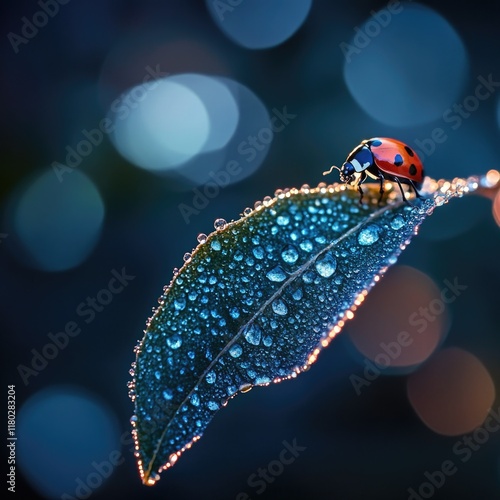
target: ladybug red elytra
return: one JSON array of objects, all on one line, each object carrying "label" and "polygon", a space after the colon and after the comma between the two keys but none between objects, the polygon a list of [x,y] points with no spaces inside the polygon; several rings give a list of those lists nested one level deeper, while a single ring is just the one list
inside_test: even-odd
[{"label": "ladybug red elytra", "polygon": [[363,198],[363,191],[361,185],[369,176],[380,181],[380,203],[384,190],[384,181],[388,180],[397,182],[405,202],[409,204],[403,191],[402,184],[408,184],[415,192],[417,198],[422,197],[418,191],[421,187],[425,176],[421,160],[411,148],[402,142],[391,138],[373,138],[363,141],[350,153],[341,168],[334,166],[323,175],[331,173],[334,168],[339,169],[341,182],[356,186],[360,194],[360,203]]}]

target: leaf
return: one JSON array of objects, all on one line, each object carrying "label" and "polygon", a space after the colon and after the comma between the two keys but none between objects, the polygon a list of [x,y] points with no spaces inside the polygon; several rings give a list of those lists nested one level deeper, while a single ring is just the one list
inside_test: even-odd
[{"label": "leaf", "polygon": [[277,191],[274,198],[267,198],[253,210],[247,209],[243,218],[227,224],[221,218],[215,222],[216,232],[199,236],[200,245],[190,254],[186,254],[184,264],[159,299],[160,305],[148,322],[144,337],[137,347],[130,392],[135,405],[135,415],[131,418],[140,475],[144,484],[153,485],[162,470],[173,465],[183,451],[199,438],[218,409],[239,392],[247,392],[251,387],[294,377],[309,367],[360,305],[370,289],[396,260],[424,220],[437,207],[452,198],[475,190],[484,179],[471,178],[437,182],[428,179],[424,187],[426,199],[412,201],[413,207],[403,203],[398,189],[389,186],[382,204],[378,205],[378,186],[365,184],[365,204],[361,205],[356,191],[338,185]]}]

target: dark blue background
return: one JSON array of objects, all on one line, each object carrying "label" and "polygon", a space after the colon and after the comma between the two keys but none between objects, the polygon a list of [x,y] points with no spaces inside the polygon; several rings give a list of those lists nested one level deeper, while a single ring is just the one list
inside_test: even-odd
[{"label": "dark blue background", "polygon": [[[118,418],[119,435],[128,432],[132,407],[126,388],[135,343],[142,335],[145,321],[175,267],[181,267],[183,253],[192,249],[200,232],[210,233],[215,218],[236,219],[243,209],[282,186],[316,185],[332,163],[339,164],[357,143],[368,136],[395,136],[409,143],[428,137],[441,120],[403,129],[379,123],[365,114],[352,98],[342,79],[344,57],[338,45],[352,38],[355,26],[361,26],[372,11],[386,7],[383,2],[344,3],[316,0],[304,25],[285,43],[266,50],[248,50],[230,41],[216,26],[202,1],[86,2],[72,1],[28,44],[15,55],[5,34],[18,30],[21,17],[37,10],[36,2],[12,2],[2,5],[3,67],[1,83],[2,180],[0,190],[4,212],[0,232],[8,234],[0,246],[1,306],[5,384],[16,384],[18,409],[36,392],[58,383],[81,386],[104,400]],[[298,117],[276,137],[264,164],[254,175],[224,189],[186,226],[177,205],[192,201],[191,187],[172,179],[159,182],[156,175],[136,168],[119,156],[106,138],[96,157],[78,167],[97,184],[107,210],[101,237],[89,258],[75,268],[58,273],[39,271],[30,266],[9,220],[9,199],[22,181],[62,156],[74,132],[93,125],[107,110],[95,97],[80,91],[79,85],[98,81],[105,58],[118,39],[159,40],[163,37],[198,41],[226,62],[218,73],[208,62],[179,54],[167,71],[213,73],[233,78],[254,91],[268,109],[286,107]],[[236,397],[214,419],[203,437],[153,489],[141,485],[130,445],[121,449],[126,460],[91,498],[234,498],[243,490],[253,498],[406,499],[408,486],[417,487],[423,479],[423,472],[436,470],[451,454],[457,438],[441,436],[426,428],[414,413],[406,397],[405,377],[380,377],[361,398],[354,392],[348,376],[363,369],[351,354],[349,341],[341,335],[323,352],[311,370],[294,380]],[[492,217],[490,202],[461,200],[443,209],[448,214],[429,222],[399,261],[422,270],[437,282],[456,275],[471,287],[458,305],[451,305],[454,326],[446,341],[482,355],[496,384],[500,384],[498,300],[500,232]],[[499,3],[426,2],[452,24],[466,46],[469,60],[467,80],[458,100],[474,92],[477,76],[492,74],[500,79]],[[485,102],[460,130],[460,140],[451,136],[425,164],[430,176],[474,173],[497,167],[476,156],[471,162],[466,127],[474,127],[493,151],[498,146],[499,124],[496,119],[499,98],[497,94]],[[435,493],[434,498],[493,499],[500,494],[500,435],[496,435]],[[30,349],[43,347],[49,332],[60,331],[70,320],[77,320],[83,331],[25,387],[19,375],[17,366],[31,362]],[[87,327],[75,311],[78,304],[107,285],[112,270],[124,267],[136,278]],[[247,483],[248,476],[278,457],[285,439],[307,448],[260,496]],[[39,498],[18,469],[18,490],[26,498]],[[446,238],[434,239],[433,234],[457,226]],[[138,81],[123,79],[121,91]]]}]

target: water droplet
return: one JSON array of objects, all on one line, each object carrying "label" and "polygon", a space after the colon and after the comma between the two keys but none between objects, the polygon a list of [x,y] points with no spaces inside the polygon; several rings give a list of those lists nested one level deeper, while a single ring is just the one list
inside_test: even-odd
[{"label": "water droplet", "polygon": [[313,283],[315,278],[315,274],[312,272],[308,271],[303,274],[302,279],[304,282],[304,283],[308,284]]},{"label": "water droplet", "polygon": [[190,401],[193,406],[199,406],[200,402],[200,398],[199,398],[198,394],[194,393],[196,394],[192,394],[190,398]]},{"label": "water droplet", "polygon": [[308,240],[305,240],[300,243],[300,248],[305,251],[307,252],[311,252],[313,250],[313,246],[312,242]]},{"label": "water droplet", "polygon": [[395,230],[398,230],[403,227],[405,223],[403,217],[399,216],[394,217],[390,224],[391,228]]},{"label": "water droplet", "polygon": [[281,226],[285,226],[289,224],[290,220],[290,218],[288,215],[284,214],[285,215],[279,215],[276,220],[277,224]]},{"label": "water droplet", "polygon": [[183,258],[184,262],[188,262],[190,261],[192,256],[191,253],[188,252],[184,254]]},{"label": "water droplet", "polygon": [[242,260],[244,256],[242,252],[238,250],[239,251],[236,251],[233,257],[235,261],[240,261]]},{"label": "water droplet", "polygon": [[220,251],[221,249],[221,245],[219,241],[217,240],[212,240],[211,244],[211,248],[216,251]]},{"label": "water droplet", "polygon": [[286,275],[282,268],[280,266],[276,266],[276,267],[269,271],[266,275],[266,276],[270,281],[277,282],[281,282],[285,280],[286,279]]},{"label": "water droplet", "polygon": [[253,323],[248,327],[247,327],[243,333],[244,336],[247,341],[248,342],[253,345],[259,345],[261,340],[262,332],[259,326]]},{"label": "water droplet", "polygon": [[337,267],[337,262],[335,258],[331,254],[327,254],[325,257],[320,260],[317,260],[315,264],[316,269],[319,275],[326,278],[330,277],[335,271]]},{"label": "water droplet", "polygon": [[178,298],[174,300],[174,308],[179,311],[184,309],[186,305],[186,300],[183,298]]},{"label": "water droplet", "polygon": [[213,401],[209,401],[207,404],[207,406],[210,410],[215,411],[219,409],[219,404]]},{"label": "water droplet", "polygon": [[283,316],[287,314],[288,312],[288,308],[284,301],[280,299],[273,301],[272,306],[273,311],[277,314]]},{"label": "water droplet", "polygon": [[358,242],[360,245],[367,246],[371,245],[377,241],[378,241],[379,237],[380,228],[376,225],[370,225],[361,231],[358,236]]},{"label": "water droplet", "polygon": [[292,264],[296,262],[298,258],[299,255],[295,247],[291,245],[289,245],[282,250],[281,256],[284,261],[288,264]]},{"label": "water droplet", "polygon": [[155,375],[155,377],[158,381],[161,380],[161,372],[157,370],[154,375]]},{"label": "water droplet", "polygon": [[208,384],[212,384],[215,382],[216,378],[216,374],[212,371],[209,371],[206,376],[206,380]]},{"label": "water droplet", "polygon": [[242,354],[242,349],[240,345],[236,344],[235,344],[229,349],[229,353],[232,357],[237,358]]},{"label": "water droplet", "polygon": [[263,384],[267,384],[271,382],[271,379],[268,377],[262,376],[264,377],[259,377],[255,378],[255,384],[258,385]]},{"label": "water droplet", "polygon": [[182,340],[180,336],[178,335],[172,335],[174,336],[168,338],[167,341],[168,346],[172,349],[178,349],[182,344]]},{"label": "water droplet", "polygon": [[258,247],[254,247],[252,251],[256,259],[263,259],[265,255],[264,249],[260,246],[256,246]]},{"label": "water droplet", "polygon": [[197,241],[201,244],[205,243],[207,239],[207,235],[203,233],[200,233],[197,237]]},{"label": "water droplet", "polygon": [[446,204],[446,198],[443,196],[436,196],[434,201],[435,201],[436,206],[442,206],[445,202]]},{"label": "water droplet", "polygon": [[240,315],[240,313],[237,307],[232,307],[230,311],[230,314],[233,319],[237,319]]},{"label": "water droplet", "polygon": [[272,337],[270,336],[265,336],[263,339],[263,343],[266,347],[270,347],[272,345],[273,341]]},{"label": "water droplet", "polygon": [[162,394],[164,399],[168,401],[172,400],[173,398],[173,391],[170,389],[165,389]]},{"label": "water droplet", "polygon": [[224,230],[227,224],[226,220],[221,218],[219,218],[214,221],[214,228],[218,231]]},{"label": "water droplet", "polygon": [[229,397],[230,396],[231,396],[237,392],[238,390],[236,386],[228,386],[226,391]]},{"label": "water droplet", "polygon": [[292,295],[293,299],[298,301],[302,299],[303,295],[303,292],[301,288],[298,288]]},{"label": "water droplet", "polygon": [[243,213],[245,216],[249,216],[252,212],[252,209],[248,207],[244,209]]}]

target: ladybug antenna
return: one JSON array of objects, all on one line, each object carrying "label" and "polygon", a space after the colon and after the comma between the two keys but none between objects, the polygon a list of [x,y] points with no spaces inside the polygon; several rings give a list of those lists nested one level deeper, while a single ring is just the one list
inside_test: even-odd
[{"label": "ladybug antenna", "polygon": [[339,170],[340,173],[340,168],[334,165],[330,168],[330,170],[323,172],[323,174],[324,176],[329,174],[332,173],[333,169],[335,169]]}]

